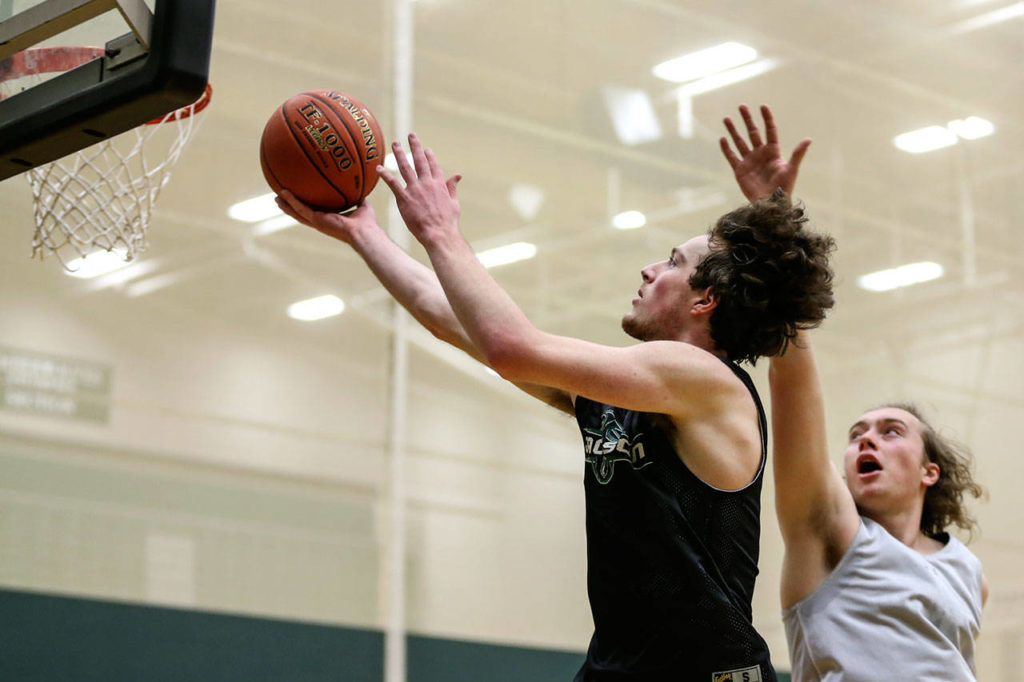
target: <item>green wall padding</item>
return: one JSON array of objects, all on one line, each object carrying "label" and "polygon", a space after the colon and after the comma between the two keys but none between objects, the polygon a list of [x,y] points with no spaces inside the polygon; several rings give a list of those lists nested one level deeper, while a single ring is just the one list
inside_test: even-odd
[{"label": "green wall padding", "polygon": [[410,635],[407,640],[407,681],[413,682],[571,682],[583,661],[584,653],[534,649],[460,641]]},{"label": "green wall padding", "polygon": [[[0,589],[0,680],[23,682],[379,682],[383,681],[383,633],[370,630],[92,600]],[[583,653],[498,645],[411,635],[407,639],[407,682],[571,682],[583,659]],[[779,671],[779,682],[789,682],[790,675]]]},{"label": "green wall padding", "polygon": [[261,682],[381,682],[383,674],[383,635],[378,632],[320,625],[97,601],[0,590],[0,680],[27,682],[181,682]]}]

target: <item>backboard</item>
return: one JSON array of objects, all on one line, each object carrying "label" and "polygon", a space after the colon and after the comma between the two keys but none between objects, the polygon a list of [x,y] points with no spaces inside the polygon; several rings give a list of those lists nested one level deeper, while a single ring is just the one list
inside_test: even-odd
[{"label": "backboard", "polygon": [[[208,79],[215,0],[0,0],[0,79],[8,86],[0,97],[0,181],[136,127],[195,101],[202,95]],[[55,46],[98,47],[84,62],[69,70],[26,77],[26,65],[38,65],[40,53],[46,57]]]}]

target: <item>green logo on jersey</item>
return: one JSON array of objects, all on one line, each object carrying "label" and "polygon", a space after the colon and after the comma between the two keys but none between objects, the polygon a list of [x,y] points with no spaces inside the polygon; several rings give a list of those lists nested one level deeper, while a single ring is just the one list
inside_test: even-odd
[{"label": "green logo on jersey", "polygon": [[634,469],[639,469],[651,462],[645,459],[645,453],[641,433],[629,439],[625,430],[619,422],[612,408],[606,407],[602,415],[599,429],[584,429],[585,461],[591,464],[595,477],[599,483],[606,484],[611,481],[616,463],[622,461],[629,462]]}]

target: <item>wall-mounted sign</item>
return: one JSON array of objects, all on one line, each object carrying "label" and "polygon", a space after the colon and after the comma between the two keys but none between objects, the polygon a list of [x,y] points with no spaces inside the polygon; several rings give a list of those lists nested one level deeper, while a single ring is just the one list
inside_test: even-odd
[{"label": "wall-mounted sign", "polygon": [[0,409],[104,422],[108,420],[112,369],[96,363],[4,347],[0,347]]}]

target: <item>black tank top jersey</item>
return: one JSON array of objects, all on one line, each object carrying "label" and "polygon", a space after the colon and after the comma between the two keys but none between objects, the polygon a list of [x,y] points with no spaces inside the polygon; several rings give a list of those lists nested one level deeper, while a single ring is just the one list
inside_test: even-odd
[{"label": "black tank top jersey", "polygon": [[733,363],[725,362],[749,389],[757,407],[762,443],[761,464],[754,480],[741,490],[728,492],[715,489],[695,476],[680,459],[671,440],[671,425],[664,415],[631,411],[576,397],[575,413],[584,441],[589,596],[595,628],[585,662],[575,678],[576,682],[621,681],[775,681],[767,645],[752,625],[751,601],[758,569],[760,497],[766,453],[766,422],[762,405],[748,374]]}]

